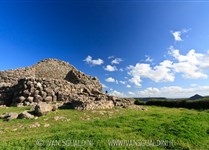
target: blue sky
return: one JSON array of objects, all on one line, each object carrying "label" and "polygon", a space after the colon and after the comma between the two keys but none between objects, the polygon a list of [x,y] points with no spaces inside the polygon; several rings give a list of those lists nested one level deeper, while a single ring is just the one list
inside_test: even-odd
[{"label": "blue sky", "polygon": [[177,97],[188,97],[198,93],[204,95],[209,95],[209,27],[209,2],[182,2],[178,1],[174,2],[152,1],[147,2],[143,1],[84,1],[23,1],[0,1],[0,70],[13,69],[31,65],[45,58],[57,58],[68,62],[72,64],[81,71],[93,76],[97,76],[108,92],[114,95],[131,97],[134,96],[141,97],[154,96]]}]

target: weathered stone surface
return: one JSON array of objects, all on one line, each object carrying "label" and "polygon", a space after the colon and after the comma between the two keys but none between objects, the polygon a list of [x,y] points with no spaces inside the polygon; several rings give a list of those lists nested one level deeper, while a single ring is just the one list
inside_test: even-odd
[{"label": "weathered stone surface", "polygon": [[[112,95],[110,98],[109,96],[104,94],[101,94],[96,96],[89,96],[87,97],[83,95],[79,95],[78,97],[75,96],[74,100],[66,104],[70,106],[70,108],[81,110],[85,110],[102,109],[110,109],[114,107],[119,107],[126,108],[130,105],[133,105],[133,102],[127,99],[114,97],[113,99]],[[111,99],[108,99],[109,98]]]},{"label": "weathered stone surface", "polygon": [[34,98],[29,96],[27,99],[28,102],[32,103]]},{"label": "weathered stone surface", "polygon": [[43,100],[48,103],[53,101],[51,100],[53,99],[52,96],[48,96]]},{"label": "weathered stone surface", "polygon": [[[45,102],[49,104],[52,103],[57,103],[62,104],[59,102],[70,104],[72,108],[77,109],[85,110],[96,109],[108,109],[114,107],[123,107],[125,108],[131,105],[131,101],[127,99],[120,98],[104,94],[102,91],[102,86],[99,81],[96,77],[92,77],[83,73],[79,71],[73,66],[66,62],[54,59],[46,59],[30,67],[23,68],[14,70],[0,71],[0,105],[5,105],[24,106],[35,105],[36,103],[40,103]],[[52,110],[51,105],[47,106],[40,104],[36,106],[37,113],[43,115],[47,112]],[[45,108],[50,110],[45,111]]]},{"label": "weathered stone surface", "polygon": [[20,96],[18,99],[18,103],[23,103],[25,99],[25,97],[24,96]]},{"label": "weathered stone surface", "polygon": [[57,96],[55,94],[52,98],[52,101],[55,102],[57,101]]},{"label": "weathered stone surface", "polygon": [[44,99],[39,95],[35,95],[34,100],[34,102],[38,102],[37,103],[42,101]]},{"label": "weathered stone surface", "polygon": [[26,106],[30,106],[31,103],[27,101],[24,101],[23,105]]},{"label": "weathered stone surface", "polygon": [[14,112],[11,112],[7,114],[4,118],[6,121],[10,121],[17,118],[18,117],[18,113]]},{"label": "weathered stone surface", "polygon": [[23,112],[18,115],[19,120],[20,119],[25,119],[23,118],[28,119],[33,119],[34,117],[35,116],[31,114],[26,111]]},{"label": "weathered stone surface", "polygon": [[25,105],[22,103],[16,103],[16,105],[14,106],[19,107],[23,107]]},{"label": "weathered stone surface", "polygon": [[48,96],[53,96],[55,94],[52,88],[46,88],[45,91],[46,92]]},{"label": "weathered stone surface", "polygon": [[35,108],[35,114],[38,116],[46,115],[46,114],[54,109],[55,108],[51,105],[46,103],[40,103],[36,105]]},{"label": "weathered stone surface", "polygon": [[41,95],[43,98],[44,100],[47,96],[47,93],[43,91],[41,91]]},{"label": "weathered stone surface", "polygon": [[3,119],[8,116],[8,113],[5,113],[0,115],[0,119]]}]

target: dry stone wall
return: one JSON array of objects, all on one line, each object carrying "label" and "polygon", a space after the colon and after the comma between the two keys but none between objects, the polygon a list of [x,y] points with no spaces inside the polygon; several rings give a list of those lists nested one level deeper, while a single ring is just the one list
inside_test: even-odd
[{"label": "dry stone wall", "polygon": [[10,87],[16,85],[20,79],[29,78],[39,78],[52,79],[65,80],[70,82],[74,84],[78,84],[80,83],[86,85],[91,90],[98,89],[101,93],[102,91],[102,86],[97,78],[87,75],[78,70],[73,66],[66,62],[55,59],[45,59],[30,67],[23,68],[12,70],[0,71],[0,87],[6,87],[4,86]]},{"label": "dry stone wall", "polygon": [[10,87],[17,84],[19,79],[24,78],[35,78],[35,68],[31,67],[25,67],[27,68],[22,68],[14,70],[0,71],[0,88],[3,87]]},{"label": "dry stone wall", "polygon": [[97,90],[101,92],[102,92],[102,87],[98,79],[85,74],[83,72],[79,71],[73,66],[70,64],[66,62],[54,59],[46,59],[33,66],[35,69],[35,77],[38,78],[44,78],[49,79],[49,78],[61,80],[65,80],[70,82],[74,84],[83,84],[87,86],[91,91],[96,89]]},{"label": "dry stone wall", "polygon": [[35,76],[35,69],[31,67],[25,67],[27,68],[22,68],[14,70],[0,71],[0,105],[9,105],[13,102],[12,101],[14,94],[15,89],[15,85],[17,85],[19,80],[22,78],[32,77],[33,79]]},{"label": "dry stone wall", "polygon": [[41,102],[52,103],[62,103],[69,104],[70,107],[74,109],[79,109],[83,110],[88,109],[102,109],[111,108],[117,106],[122,107],[126,107],[132,104],[131,100],[126,99],[118,98],[104,94],[102,92],[102,86],[99,81],[96,77],[92,77],[83,73],[70,64],[66,62],[55,59],[46,59],[30,67],[22,68],[14,70],[0,71],[0,105],[7,105],[24,106],[33,105]]},{"label": "dry stone wall", "polygon": [[74,95],[81,93],[87,92],[89,90],[84,86],[86,85],[78,84],[73,84],[67,81],[63,80],[53,79],[33,78],[26,78],[20,80],[15,88],[13,101],[13,105],[31,105],[35,103],[44,102],[50,103],[60,101],[64,102],[68,102],[71,100]]}]

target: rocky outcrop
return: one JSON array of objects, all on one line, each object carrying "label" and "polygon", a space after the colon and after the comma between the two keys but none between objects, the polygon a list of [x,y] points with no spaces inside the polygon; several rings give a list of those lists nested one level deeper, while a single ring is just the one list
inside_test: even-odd
[{"label": "rocky outcrop", "polygon": [[69,106],[74,109],[84,110],[95,109],[104,109],[116,107],[126,107],[132,104],[132,101],[127,99],[119,98],[107,95],[102,92],[102,86],[99,81],[96,77],[92,77],[83,73],[79,71],[73,66],[66,62],[55,59],[46,59],[30,67],[13,70],[4,71],[0,71],[0,105],[27,106],[31,105],[33,106],[37,105],[37,109],[42,107],[36,104],[42,103],[53,104],[60,104],[56,106],[59,106],[65,104]]},{"label": "rocky outcrop", "polygon": [[17,119],[18,115],[18,113],[14,112],[11,112],[7,113],[0,115],[0,118],[5,120],[6,121],[10,121],[16,119]]},{"label": "rocky outcrop", "polygon": [[26,111],[25,111],[23,112],[18,115],[18,119],[33,119],[34,117],[35,116]]},{"label": "rocky outcrop", "polygon": [[3,119],[5,121],[10,121],[16,119],[34,119],[35,118],[34,115],[26,111],[23,112],[18,114],[19,113],[13,112],[5,113],[1,115],[0,114],[0,119]]},{"label": "rocky outcrop", "polygon": [[103,94],[100,94],[96,96],[98,97],[92,96],[86,97],[82,95],[79,95],[73,99],[73,100],[66,104],[67,105],[71,108],[73,109],[84,110],[102,109],[110,109],[114,107],[118,107],[127,108],[128,106],[133,104],[133,102],[128,99],[122,98],[120,98]]},{"label": "rocky outcrop", "polygon": [[40,103],[36,105],[34,111],[35,115],[40,116],[46,115],[47,113],[51,111],[55,111],[56,110],[56,106],[51,105],[46,103]]},{"label": "rocky outcrop", "polygon": [[41,102],[45,102],[49,103],[62,101],[63,102],[69,101],[71,100],[73,95],[75,95],[79,93],[85,92],[86,86],[82,84],[73,84],[69,82],[64,80],[51,79],[47,79],[35,78],[37,79],[31,78],[20,79],[19,81],[15,89],[16,89],[14,93],[13,104],[14,105],[18,103],[22,103],[24,105],[30,105],[35,102],[37,103]]}]

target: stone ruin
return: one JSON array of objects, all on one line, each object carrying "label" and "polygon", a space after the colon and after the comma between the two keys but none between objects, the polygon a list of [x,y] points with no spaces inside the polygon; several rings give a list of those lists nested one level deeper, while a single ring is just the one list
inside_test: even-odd
[{"label": "stone ruin", "polygon": [[33,106],[36,104],[43,102],[50,104],[56,104],[60,106],[68,106],[69,108],[81,110],[100,109],[106,109],[116,107],[127,107],[134,102],[128,99],[115,97],[107,94],[103,94],[102,87],[98,78],[87,75],[82,72],[77,70],[74,66],[66,62],[55,59],[46,59],[30,67],[23,68],[12,70],[0,71],[0,105],[13,106]]}]

